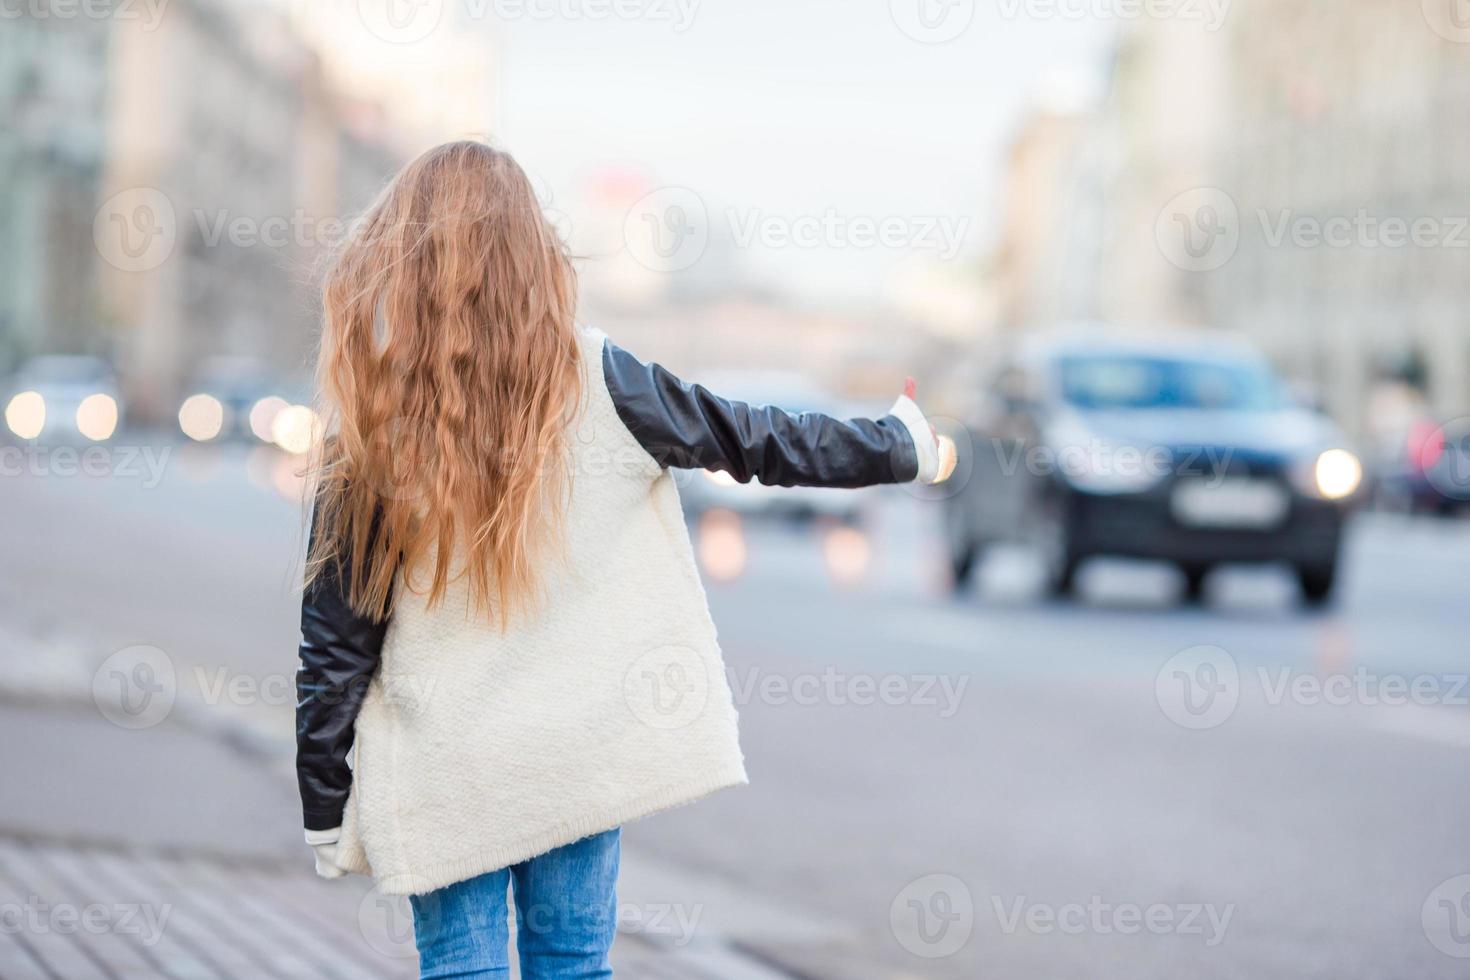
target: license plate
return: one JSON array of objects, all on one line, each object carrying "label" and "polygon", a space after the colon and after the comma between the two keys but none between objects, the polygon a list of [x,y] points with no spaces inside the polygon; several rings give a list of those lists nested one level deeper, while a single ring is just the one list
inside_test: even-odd
[{"label": "license plate", "polygon": [[1172,511],[1180,522],[1190,526],[1220,528],[1268,528],[1276,526],[1285,518],[1289,503],[1285,490],[1277,484],[1265,481],[1233,479],[1214,483],[1200,481],[1180,483],[1172,494]]}]

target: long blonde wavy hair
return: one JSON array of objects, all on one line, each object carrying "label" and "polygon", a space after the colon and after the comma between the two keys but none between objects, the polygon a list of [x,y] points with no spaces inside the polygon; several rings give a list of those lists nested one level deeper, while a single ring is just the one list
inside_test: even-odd
[{"label": "long blonde wavy hair", "polygon": [[539,552],[559,531],[569,478],[566,462],[569,423],[582,395],[575,321],[576,277],[560,239],[543,214],[528,178],[508,153],[468,140],[440,145],[407,164],[356,224],[328,268],[324,290],[324,324],[318,370],[326,436],[318,442],[314,464],[316,509],[306,571],[308,582],[328,571],[339,576],[351,607],[379,619],[391,613],[395,575],[402,568],[408,588],[420,593],[419,572],[428,572],[428,605],[441,602],[450,584],[465,575],[475,607],[504,615],[535,595]]}]

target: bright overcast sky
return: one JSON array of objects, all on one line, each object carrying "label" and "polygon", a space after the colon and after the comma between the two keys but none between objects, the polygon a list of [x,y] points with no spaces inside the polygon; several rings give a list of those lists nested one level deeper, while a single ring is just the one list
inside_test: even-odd
[{"label": "bright overcast sky", "polygon": [[[1019,119],[1042,90],[1097,86],[1104,73],[1114,22],[1005,15],[1016,3],[920,0],[630,0],[679,18],[677,3],[694,4],[688,28],[679,33],[670,19],[510,18],[502,29],[504,143],[565,203],[590,175],[610,166],[645,171],[661,184],[687,185],[717,210],[793,217],[833,210],[841,216],[944,216],[971,220],[963,243],[971,256],[989,241],[1003,199],[999,176]],[[881,248],[756,249],[742,255],[759,276],[823,301],[860,301],[875,296],[885,273],[901,256]],[[942,14],[945,1],[959,18],[973,11],[968,27],[947,43],[921,44],[897,26],[907,6],[925,2]],[[523,0],[535,11],[586,0]]]}]

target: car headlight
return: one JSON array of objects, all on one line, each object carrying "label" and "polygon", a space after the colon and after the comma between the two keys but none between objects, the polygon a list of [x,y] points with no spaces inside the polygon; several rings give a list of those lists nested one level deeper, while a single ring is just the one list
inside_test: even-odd
[{"label": "car headlight", "polygon": [[1363,480],[1363,467],[1357,456],[1344,449],[1331,449],[1319,454],[1314,465],[1313,478],[1316,491],[1324,498],[1330,500],[1340,500],[1350,496],[1357,490]]},{"label": "car headlight", "polygon": [[75,413],[75,422],[79,433],[90,440],[98,442],[106,440],[113,435],[117,427],[119,414],[116,400],[110,395],[103,393],[94,393],[81,400]]},{"label": "car headlight", "polygon": [[272,442],[274,421],[277,415],[290,406],[287,401],[275,395],[270,395],[256,401],[249,411],[248,424],[253,435],[262,442]]},{"label": "car headlight", "polygon": [[46,415],[45,400],[39,392],[32,390],[18,393],[10,399],[5,410],[5,419],[7,426],[16,437],[23,439],[33,439],[39,436],[45,427]]},{"label": "car headlight", "polygon": [[310,451],[314,442],[320,436],[320,421],[315,411],[307,405],[291,405],[276,413],[272,423],[272,439],[279,448],[293,455],[301,455]]},{"label": "car headlight", "polygon": [[181,431],[190,439],[201,442],[207,442],[219,436],[225,425],[225,410],[221,401],[213,396],[201,393],[193,395],[185,399],[180,408],[178,418]]}]

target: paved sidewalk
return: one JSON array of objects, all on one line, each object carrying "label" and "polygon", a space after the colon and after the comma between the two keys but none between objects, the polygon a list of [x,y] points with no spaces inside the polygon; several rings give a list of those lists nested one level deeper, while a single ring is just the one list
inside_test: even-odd
[{"label": "paved sidewalk", "polygon": [[[147,729],[129,730],[106,720],[79,671],[61,671],[61,683],[0,685],[0,883],[0,977],[75,980],[134,977],[223,978],[405,978],[417,975],[407,901],[380,895],[361,877],[324,882],[311,873],[310,853],[300,838],[298,806],[287,751],[224,723],[212,729],[202,713],[181,708]],[[620,901],[630,915],[615,946],[614,965],[621,977],[762,980],[789,975],[765,967],[711,931],[707,907],[718,890],[627,854]],[[729,896],[713,900],[723,907],[746,903]]]}]

